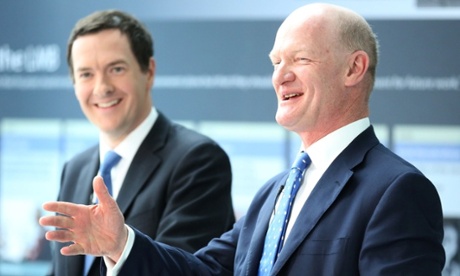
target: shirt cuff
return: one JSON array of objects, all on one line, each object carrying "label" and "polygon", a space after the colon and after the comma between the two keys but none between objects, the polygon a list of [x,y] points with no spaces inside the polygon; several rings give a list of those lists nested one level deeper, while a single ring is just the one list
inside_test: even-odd
[{"label": "shirt cuff", "polygon": [[135,235],[134,231],[127,225],[125,225],[128,231],[128,237],[123,251],[117,263],[113,262],[110,258],[106,257],[103,257],[107,268],[107,276],[115,276],[119,274],[119,272],[130,253],[134,243]]}]

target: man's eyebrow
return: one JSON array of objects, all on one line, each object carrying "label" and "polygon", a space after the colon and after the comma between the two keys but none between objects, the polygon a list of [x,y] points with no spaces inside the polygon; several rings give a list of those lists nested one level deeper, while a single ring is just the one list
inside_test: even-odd
[{"label": "man's eyebrow", "polygon": [[[111,62],[106,65],[106,67],[109,67],[121,64],[128,64],[125,60],[121,59],[117,60]],[[81,66],[83,67],[79,67],[74,71],[84,71],[91,70],[91,67],[87,66]]]},{"label": "man's eyebrow", "polygon": [[[288,54],[295,55],[302,52],[307,52],[307,48],[301,47],[303,48],[301,48],[297,50],[289,51]],[[279,55],[274,52],[275,51],[270,51],[268,55],[270,59],[271,58],[274,58],[278,56]]]},{"label": "man's eyebrow", "polygon": [[121,64],[128,64],[125,60],[121,59],[117,60],[111,62],[107,64],[108,67]]},{"label": "man's eyebrow", "polygon": [[79,67],[75,68],[76,73],[78,71],[87,71],[92,69],[89,67],[83,66],[85,67]]}]

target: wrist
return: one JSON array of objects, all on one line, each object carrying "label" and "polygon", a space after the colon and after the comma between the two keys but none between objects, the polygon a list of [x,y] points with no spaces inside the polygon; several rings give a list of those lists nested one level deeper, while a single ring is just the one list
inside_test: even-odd
[{"label": "wrist", "polygon": [[116,247],[115,251],[107,256],[109,259],[115,263],[117,263],[122,255],[127,243],[128,237],[128,229],[126,225],[123,225],[123,232],[122,237],[124,237],[119,240],[121,241],[116,241]]}]

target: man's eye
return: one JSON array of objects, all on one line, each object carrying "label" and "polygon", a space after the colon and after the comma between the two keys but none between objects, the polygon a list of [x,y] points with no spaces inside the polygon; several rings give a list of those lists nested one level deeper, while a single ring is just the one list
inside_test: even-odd
[{"label": "man's eye", "polygon": [[310,59],[304,57],[300,57],[296,59],[300,62],[310,62]]},{"label": "man's eye", "polygon": [[118,66],[119,67],[115,67],[111,70],[115,73],[120,73],[124,71],[125,70],[124,67]]},{"label": "man's eye", "polygon": [[83,72],[79,74],[79,78],[84,79],[86,79],[90,77],[91,75],[91,73],[87,72]]}]

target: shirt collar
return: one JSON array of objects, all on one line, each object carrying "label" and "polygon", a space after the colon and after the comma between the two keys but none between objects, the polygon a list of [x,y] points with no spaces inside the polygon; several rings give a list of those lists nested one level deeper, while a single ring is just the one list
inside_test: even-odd
[{"label": "shirt collar", "polygon": [[358,120],[340,128],[330,133],[313,144],[305,150],[308,154],[312,162],[316,167],[321,168],[327,168],[342,151],[361,133],[370,126],[370,121],[368,117]]},{"label": "shirt collar", "polygon": [[[151,129],[155,122],[158,117],[158,112],[154,106],[151,111],[141,124],[136,128],[113,150],[120,155],[123,159],[132,160],[138,149],[145,138]],[[111,150],[106,143],[105,145],[100,139],[100,161],[102,162],[104,156],[107,151]]]}]

